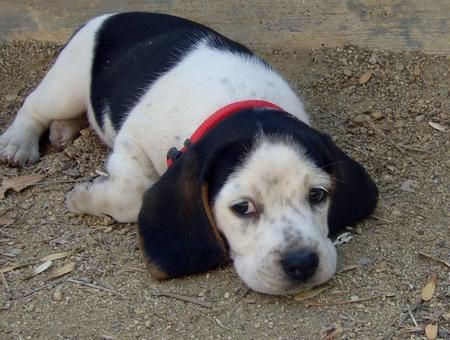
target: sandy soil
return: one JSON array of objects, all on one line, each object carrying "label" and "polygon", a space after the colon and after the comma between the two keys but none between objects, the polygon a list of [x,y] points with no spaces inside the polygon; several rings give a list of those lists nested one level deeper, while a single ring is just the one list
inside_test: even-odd
[{"label": "sandy soil", "polygon": [[[339,339],[423,339],[426,325],[438,323],[438,337],[449,339],[450,334],[450,272],[444,263],[418,255],[424,253],[450,263],[450,135],[429,125],[430,121],[448,128],[450,121],[450,59],[443,57],[427,56],[417,53],[394,53],[347,47],[313,51],[257,51],[285,75],[305,100],[314,125],[330,133],[341,147],[365,165],[376,180],[381,193],[379,206],[374,216],[352,229],[353,240],[339,247],[339,266],[337,275],[331,280],[333,286],[319,295],[305,301],[296,301],[293,296],[277,297],[262,295],[248,290],[230,266],[206,274],[159,283],[152,280],[144,268],[136,238],[135,226],[116,224],[111,219],[73,215],[64,208],[64,196],[77,182],[90,179],[102,167],[107,151],[88,129],[67,150],[58,152],[44,143],[42,161],[22,170],[0,165],[0,179],[29,175],[46,175],[39,183],[20,192],[9,190],[0,202],[0,270],[19,263],[28,265],[0,274],[0,338],[5,339],[178,339],[182,338],[271,339]],[[55,56],[59,46],[31,41],[0,44],[0,130],[4,130],[27,94],[39,80]],[[73,250],[70,256],[54,260],[51,268],[31,278],[27,277],[45,255]],[[429,302],[415,303],[423,287],[433,274],[437,274],[437,287]],[[52,280],[53,271],[70,263],[76,265],[70,273]]]}]

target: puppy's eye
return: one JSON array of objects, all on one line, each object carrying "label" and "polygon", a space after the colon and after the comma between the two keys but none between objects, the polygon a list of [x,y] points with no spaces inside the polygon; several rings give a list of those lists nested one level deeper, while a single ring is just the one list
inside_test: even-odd
[{"label": "puppy's eye", "polygon": [[233,212],[239,216],[249,216],[257,214],[257,211],[254,204],[251,201],[247,200],[239,200],[231,205],[231,208]]},{"label": "puppy's eye", "polygon": [[317,204],[322,202],[326,199],[328,195],[328,191],[325,188],[321,187],[316,187],[318,188],[313,188],[309,191],[309,195],[308,198],[310,203],[313,204]]}]

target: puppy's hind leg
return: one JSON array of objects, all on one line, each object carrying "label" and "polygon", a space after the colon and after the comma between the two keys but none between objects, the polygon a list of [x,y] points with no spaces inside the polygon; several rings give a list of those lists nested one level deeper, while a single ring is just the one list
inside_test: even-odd
[{"label": "puppy's hind leg", "polygon": [[95,34],[105,17],[99,17],[89,22],[77,32],[63,49],[53,65],[36,89],[26,98],[13,123],[0,137],[0,161],[18,166],[34,163],[39,159],[39,140],[42,133],[48,129],[50,124],[54,120],[61,120],[77,118],[86,111],[89,100],[90,72],[95,42]]},{"label": "puppy's hind leg", "polygon": [[112,217],[119,222],[137,222],[138,214],[142,204],[143,194],[159,177],[150,161],[143,150],[129,138],[124,138],[120,139],[118,136],[114,146],[114,151],[108,160],[107,165],[109,176],[100,178],[91,183],[84,183],[75,187],[66,197],[66,206],[69,211],[76,213],[83,213],[100,216],[107,215]]}]

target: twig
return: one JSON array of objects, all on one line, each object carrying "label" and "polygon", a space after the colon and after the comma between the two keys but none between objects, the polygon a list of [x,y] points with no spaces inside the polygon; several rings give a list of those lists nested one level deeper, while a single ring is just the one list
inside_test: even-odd
[{"label": "twig", "polygon": [[126,298],[124,297],[126,296],[116,291],[109,289],[105,287],[100,286],[93,284],[73,279],[70,278],[65,281],[69,282],[86,286],[92,288],[111,293],[117,295],[122,298]]},{"label": "twig", "polygon": [[41,290],[46,288],[55,286],[67,281],[70,279],[63,278],[58,280],[57,280],[32,290],[27,293],[23,294],[22,297],[27,297]]},{"label": "twig", "polygon": [[393,221],[389,220],[386,219],[376,215],[371,215],[371,217],[377,220],[383,221],[387,223],[393,223]]},{"label": "twig", "polygon": [[217,317],[210,317],[211,320],[215,321],[218,325],[224,329],[225,329],[229,331],[233,331],[234,330],[230,328],[225,326]]},{"label": "twig", "polygon": [[[408,306],[408,310],[412,312],[415,312],[416,308],[417,309],[421,302],[421,299],[419,302],[419,300],[410,306]],[[405,313],[399,320],[397,324],[399,326],[401,326],[407,318],[409,314],[407,313]]]},{"label": "twig", "polygon": [[415,327],[419,327],[419,326],[411,310],[410,306],[406,307],[408,308],[408,313],[415,326]]},{"label": "twig", "polygon": [[388,141],[396,148],[402,153],[406,150],[396,143],[390,138],[380,129],[375,126],[376,125],[371,122],[369,122],[369,123],[373,129],[374,130],[385,139]]},{"label": "twig", "polygon": [[203,301],[193,297],[179,294],[170,292],[156,292],[151,295],[159,296],[163,296],[172,298],[187,302],[188,302],[199,305],[206,308],[212,308],[213,306],[211,303]]},{"label": "twig", "polygon": [[13,254],[0,252],[0,255],[3,256],[7,257],[14,258],[17,256]]},{"label": "twig", "polygon": [[306,307],[321,306],[327,306],[340,305],[344,305],[362,302],[369,301],[378,298],[383,297],[383,295],[376,295],[374,296],[365,298],[361,298],[353,300],[340,301],[328,302],[324,303],[316,302],[305,303]]},{"label": "twig", "polygon": [[4,275],[3,272],[0,271],[0,275],[7,291],[9,296],[10,296],[10,299],[14,298],[13,297],[11,291]]},{"label": "twig", "polygon": [[448,268],[450,268],[450,263],[436,258],[432,256],[422,252],[418,252],[419,255],[428,259],[434,260],[435,261],[447,267]]},{"label": "twig", "polygon": [[425,150],[421,149],[406,145],[401,144],[397,144],[401,147],[405,149],[418,152],[427,153],[431,153],[431,151],[427,150]]}]

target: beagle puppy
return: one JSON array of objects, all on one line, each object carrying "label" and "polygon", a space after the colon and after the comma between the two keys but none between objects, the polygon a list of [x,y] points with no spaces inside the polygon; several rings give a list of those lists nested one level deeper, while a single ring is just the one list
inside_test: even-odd
[{"label": "beagle puppy", "polygon": [[363,167],[338,148],[329,136],[310,127],[302,102],[286,81],[269,65],[245,47],[200,24],[170,15],[133,12],[105,15],[92,19],[74,34],[40,84],[25,100],[14,121],[0,138],[0,160],[19,166],[39,161],[39,138],[49,127],[52,143],[62,147],[75,137],[81,127],[80,119],[86,111],[90,125],[112,150],[106,165],[109,176],[76,186],[67,196],[66,206],[71,212],[111,216],[119,222],[138,222],[140,243],[150,272],[157,279],[167,279],[208,271],[232,260],[238,275],[253,290],[269,294],[289,294],[321,284],[331,278],[336,269],[336,251],[329,237],[346,226],[354,224],[373,212],[377,201],[377,188]]}]

